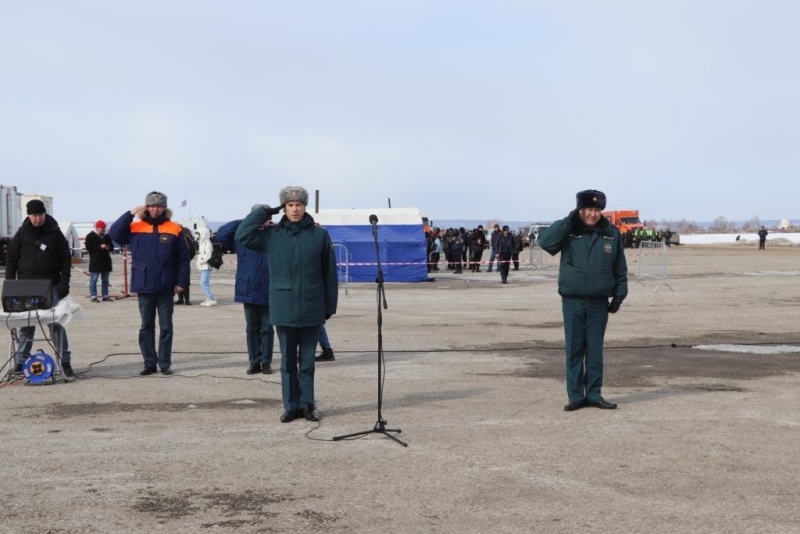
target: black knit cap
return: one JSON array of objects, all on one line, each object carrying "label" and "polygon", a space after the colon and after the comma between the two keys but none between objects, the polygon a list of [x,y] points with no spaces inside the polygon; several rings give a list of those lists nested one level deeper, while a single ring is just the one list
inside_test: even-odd
[{"label": "black knit cap", "polygon": [[605,209],[606,205],[606,197],[603,192],[596,190],[585,190],[576,194],[577,209],[590,208],[595,208],[601,210]]},{"label": "black knit cap", "polygon": [[34,199],[29,201],[26,205],[27,210],[27,214],[45,214],[46,210],[45,206],[42,200]]}]

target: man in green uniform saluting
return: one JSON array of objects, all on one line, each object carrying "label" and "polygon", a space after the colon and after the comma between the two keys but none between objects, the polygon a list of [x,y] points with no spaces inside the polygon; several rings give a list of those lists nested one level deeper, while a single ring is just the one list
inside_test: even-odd
[{"label": "man in green uniform saluting", "polygon": [[552,255],[561,252],[558,285],[558,290],[562,298],[565,335],[567,393],[569,402],[564,409],[571,412],[587,406],[614,410],[618,405],[606,401],[601,394],[603,370],[603,343],[609,313],[616,313],[628,292],[627,279],[627,266],[621,233],[600,214],[606,205],[606,194],[596,190],[585,190],[576,194],[577,206],[567,217],[552,224],[540,237],[540,246]]}]

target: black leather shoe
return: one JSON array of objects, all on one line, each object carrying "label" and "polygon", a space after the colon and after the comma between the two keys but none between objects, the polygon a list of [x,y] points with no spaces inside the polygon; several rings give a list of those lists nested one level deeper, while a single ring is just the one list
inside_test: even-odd
[{"label": "black leather shoe", "polygon": [[261,373],[266,374],[272,374],[273,372],[270,365],[264,366],[262,364]]},{"label": "black leather shoe", "polygon": [[580,409],[586,406],[586,402],[570,402],[570,403],[564,406],[564,410],[567,411],[575,411]]},{"label": "black leather shoe", "polygon": [[161,374],[164,375],[172,375],[173,373],[173,371],[169,368],[162,368],[161,370]]},{"label": "black leather shoe", "polygon": [[260,364],[256,364],[249,367],[246,373],[247,374],[249,375],[261,373],[262,369]]},{"label": "black leather shoe", "polygon": [[286,410],[280,417],[280,421],[283,423],[288,423],[293,421],[300,416],[300,412],[297,410]]},{"label": "black leather shoe", "polygon": [[312,407],[303,407],[302,410],[302,414],[304,418],[308,421],[316,422],[320,420],[320,414]]},{"label": "black leather shoe", "polygon": [[65,377],[72,377],[74,376],[74,372],[72,368],[70,363],[62,363],[62,367],[64,372]]},{"label": "black leather shoe", "polygon": [[157,368],[153,367],[145,367],[140,373],[141,376],[145,376],[149,375],[154,374],[157,372]]},{"label": "black leather shoe", "polygon": [[603,409],[616,409],[618,404],[608,402],[602,399],[598,401],[593,401],[588,403],[589,406],[598,408]]},{"label": "black leather shoe", "polygon": [[335,357],[332,348],[328,347],[329,348],[323,348],[322,352],[317,356],[315,358],[315,362],[320,362],[335,361]]}]

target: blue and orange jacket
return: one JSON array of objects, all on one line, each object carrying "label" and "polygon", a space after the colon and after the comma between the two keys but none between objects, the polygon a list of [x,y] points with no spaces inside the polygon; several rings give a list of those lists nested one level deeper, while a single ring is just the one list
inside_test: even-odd
[{"label": "blue and orange jacket", "polygon": [[144,218],[135,220],[131,212],[127,211],[112,224],[108,232],[112,239],[122,245],[127,246],[132,256],[130,291],[136,293],[166,293],[173,294],[175,286],[188,287],[190,270],[189,250],[185,239],[181,236],[182,227],[169,219],[169,211],[157,219],[152,219],[145,211]]}]

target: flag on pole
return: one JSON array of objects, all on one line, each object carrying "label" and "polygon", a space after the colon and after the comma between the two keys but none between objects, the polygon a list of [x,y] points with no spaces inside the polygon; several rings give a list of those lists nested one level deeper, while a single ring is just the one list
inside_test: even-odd
[{"label": "flag on pole", "polygon": [[186,207],[187,205],[187,200],[185,199],[181,202],[180,206],[182,207]]}]

